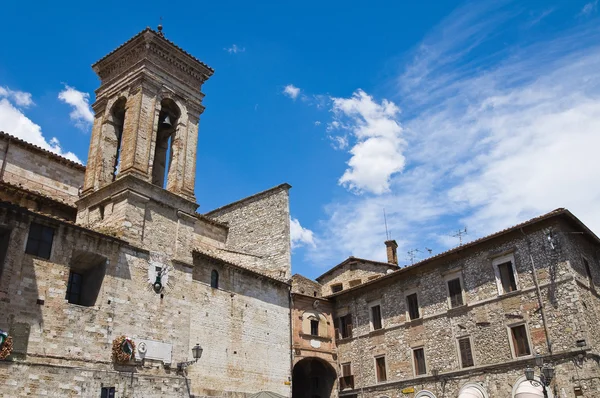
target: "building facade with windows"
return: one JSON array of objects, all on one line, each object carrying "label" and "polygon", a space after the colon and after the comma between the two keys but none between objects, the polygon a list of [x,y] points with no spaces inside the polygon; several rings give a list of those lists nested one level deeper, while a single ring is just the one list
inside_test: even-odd
[{"label": "building facade with windows", "polygon": [[[600,281],[600,240],[568,210],[558,209],[547,214],[419,262],[370,279],[368,275],[353,287],[344,281],[356,279],[356,269],[346,268],[352,275],[343,276],[343,269],[352,258],[333,269],[337,274],[322,285],[323,296],[331,302],[336,335],[335,347],[338,365],[338,388],[340,397],[387,397],[532,398],[545,396],[536,359],[554,370],[554,376],[546,390],[547,397],[600,397],[599,337],[600,301],[596,288]],[[393,265],[396,245],[387,241],[389,263]],[[529,367],[534,368],[534,381],[527,381],[524,370]],[[331,289],[331,282],[339,284],[344,279],[341,290]]]},{"label": "building facade with windows", "polygon": [[[0,326],[3,349],[13,345],[9,356],[0,358],[0,397],[38,396],[137,397],[241,396],[267,390],[289,397],[291,372],[290,297],[289,185],[284,184],[200,215],[194,193],[199,117],[203,111],[201,87],[214,71],[166,39],[160,30],[145,29],[92,66],[101,80],[94,105],[95,116],[86,168],[5,133],[0,133]],[[196,344],[203,349],[200,360],[194,361]]]}]

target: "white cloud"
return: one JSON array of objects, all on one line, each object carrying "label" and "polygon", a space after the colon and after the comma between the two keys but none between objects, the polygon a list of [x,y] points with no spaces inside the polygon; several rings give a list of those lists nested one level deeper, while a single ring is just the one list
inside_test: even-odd
[{"label": "white cloud", "polygon": [[224,50],[231,54],[235,54],[243,52],[245,52],[245,47],[240,47],[235,44],[232,45],[232,46],[228,48],[224,48]]},{"label": "white cloud", "polygon": [[25,108],[35,104],[33,103],[31,94],[26,92],[19,91],[15,91],[5,87],[0,86],[0,98],[4,97],[9,99],[13,101],[17,106]]},{"label": "white cloud", "polygon": [[597,11],[598,1],[599,0],[596,0],[585,4],[580,13],[580,15],[587,16],[588,16]]},{"label": "white cloud", "polygon": [[[397,119],[400,110],[394,103],[384,99],[381,103],[377,103],[370,95],[359,89],[349,98],[332,98],[332,110],[335,116],[334,121],[328,126],[332,129],[341,129],[350,131],[355,142],[349,152],[353,155],[348,162],[348,168],[339,180],[340,184],[357,193],[368,192],[376,194],[381,194],[389,191],[390,177],[404,168],[405,160],[402,152],[405,143],[401,136],[403,130]],[[338,148],[345,148],[349,142],[343,138],[337,140]]]},{"label": "white cloud", "polygon": [[317,120],[317,121],[314,122],[314,125],[317,126],[321,125],[321,122]]},{"label": "white cloud", "polygon": [[296,87],[292,84],[291,84],[284,86],[283,94],[286,95],[295,100],[298,96],[300,93],[300,88]]},{"label": "white cloud", "polygon": [[73,109],[70,114],[70,119],[74,122],[75,126],[83,130],[88,130],[93,122],[94,116],[89,104],[90,94],[79,91],[72,87],[65,85],[65,89],[58,94],[59,99],[72,107]]},{"label": "white cloud", "polygon": [[305,246],[315,247],[315,243],[313,233],[312,231],[301,226],[299,220],[291,217],[290,222],[290,233],[292,249],[300,247]]},{"label": "white cloud", "polygon": [[[433,247],[436,253],[458,244],[458,239],[449,237],[449,232],[467,226],[469,233],[465,242],[510,226],[558,207],[568,207],[593,230],[600,232],[600,213],[596,210],[600,197],[600,155],[600,73],[600,28],[582,25],[538,43],[521,43],[497,53],[490,52],[488,39],[496,37],[513,15],[472,2],[452,14],[420,44],[398,79],[397,102],[403,109],[401,125],[397,111],[385,113],[391,136],[407,141],[400,145],[398,153],[406,158],[403,172],[390,174],[387,191],[377,195],[339,197],[326,207],[326,215],[315,231],[316,248],[309,250],[309,261],[322,267],[329,267],[350,255],[385,260],[385,232],[382,210],[386,209],[388,226],[399,245],[399,262],[408,263],[406,252],[414,248]],[[358,126],[350,119],[341,120],[337,113],[328,127],[329,134]],[[473,57],[484,43],[486,47],[485,57]]]},{"label": "white cloud", "polygon": [[[83,163],[74,153],[63,150],[57,138],[53,137],[49,141],[42,135],[41,127],[33,122],[7,98],[0,98],[0,130],[15,136],[33,144],[79,163]],[[22,93],[26,96],[22,96],[20,100],[14,96],[9,96],[14,100],[15,104],[23,103],[22,98],[30,98],[25,103],[32,103],[30,93]],[[5,89],[9,92],[11,90]]]}]

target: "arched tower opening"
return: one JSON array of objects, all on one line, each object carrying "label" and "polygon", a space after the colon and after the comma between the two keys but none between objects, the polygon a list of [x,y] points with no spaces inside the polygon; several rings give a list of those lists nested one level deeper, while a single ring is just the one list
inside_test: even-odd
[{"label": "arched tower opening", "polygon": [[178,107],[172,99],[166,98],[161,101],[161,105],[158,124],[152,174],[152,184],[166,188],[173,159],[173,145],[175,136],[177,129],[177,124],[181,113]]},{"label": "arched tower opening", "polygon": [[118,175],[121,157],[122,138],[124,126],[126,109],[126,99],[122,97],[116,101],[111,110],[110,115],[110,123],[112,127],[107,133],[105,137],[109,145],[109,152],[112,153],[111,159],[108,163],[112,165],[110,181],[115,181]]}]

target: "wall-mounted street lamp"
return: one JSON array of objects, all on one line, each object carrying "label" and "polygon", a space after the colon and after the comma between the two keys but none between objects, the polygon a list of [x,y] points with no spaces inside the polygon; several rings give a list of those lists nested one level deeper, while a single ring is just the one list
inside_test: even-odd
[{"label": "wall-mounted street lamp", "polygon": [[[540,378],[541,384],[543,391],[544,397],[548,398],[547,389],[555,375],[555,369],[549,364],[544,364],[542,355],[537,354],[535,360],[535,364],[540,370]],[[534,369],[528,366],[525,370],[525,376],[527,380],[533,383],[537,383],[534,380]]]},{"label": "wall-mounted street lamp", "polygon": [[177,368],[179,371],[183,371],[185,369],[189,366],[192,365],[198,361],[201,357],[203,352],[203,348],[198,344],[197,344],[192,348],[192,352],[194,360],[195,361],[189,361],[185,362],[177,363]]}]

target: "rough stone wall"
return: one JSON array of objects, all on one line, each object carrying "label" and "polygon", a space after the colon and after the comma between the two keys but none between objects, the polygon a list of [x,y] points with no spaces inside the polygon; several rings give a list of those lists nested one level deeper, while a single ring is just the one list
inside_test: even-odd
[{"label": "rough stone wall", "polygon": [[[543,228],[553,228],[558,231],[562,223],[539,224],[537,230],[526,230],[531,247],[519,232],[478,246],[467,252],[448,256],[436,262],[402,271],[368,287],[334,297],[336,315],[352,314],[354,327],[352,338],[337,340],[340,363],[351,362],[355,379],[355,389],[366,388],[378,391],[367,396],[378,396],[386,391],[384,387],[377,387],[374,357],[380,355],[386,355],[387,377],[388,383],[405,386],[417,385],[431,377],[433,368],[448,382],[457,385],[470,378],[461,376],[457,338],[470,336],[475,366],[472,370],[491,372],[487,383],[497,386],[488,390],[491,398],[508,396],[506,384],[512,385],[525,366],[521,359],[513,357],[510,344],[509,326],[524,322],[528,330],[531,352],[547,355],[548,351],[531,270],[531,253],[540,284],[554,354],[577,350],[576,341],[587,336],[587,325],[579,306],[581,295],[574,278],[567,250],[555,251],[549,247]],[[492,257],[509,252],[513,253],[518,275],[519,290],[499,296],[492,265]],[[466,305],[455,309],[449,309],[445,279],[448,274],[457,270],[462,277]],[[405,293],[417,291],[422,318],[407,322]],[[414,376],[412,348],[424,347],[428,376]],[[376,331],[370,331],[369,302],[380,301],[384,329]],[[565,376],[559,387],[565,389],[565,398],[574,396],[572,382]],[[590,365],[587,369],[596,371],[580,376],[597,380],[599,368]],[[490,379],[498,366],[512,367],[512,369]],[[588,305],[599,307],[597,298]],[[475,377],[469,381],[482,381]]]},{"label": "rough stone wall", "polygon": [[292,292],[314,297],[322,297],[321,292],[322,286],[317,282],[311,280],[298,274],[292,275]]},{"label": "rough stone wall", "polygon": [[350,281],[360,281],[361,284],[368,281],[376,278],[385,275],[389,269],[394,270],[398,268],[392,264],[388,267],[384,264],[370,262],[356,259],[356,261],[351,261],[339,268],[318,278],[318,282],[322,285],[322,295],[327,296],[333,293],[330,286],[342,283],[343,290],[346,290],[350,288]]},{"label": "rough stone wall", "polygon": [[[289,384],[291,375],[289,290],[286,285],[264,278],[255,278],[245,277],[245,272],[227,266],[201,259],[195,259],[192,292],[192,301],[198,304],[193,313],[190,324],[190,343],[200,342],[205,348],[201,364],[190,368],[189,375],[193,380],[197,380],[192,389],[194,394],[213,396],[220,390],[249,393],[269,390],[285,396],[290,396]],[[211,288],[210,276],[213,269],[219,271],[219,288]]]},{"label": "rough stone wall", "polygon": [[229,225],[229,230],[226,244],[230,248],[261,256],[271,263],[269,268],[258,270],[273,276],[288,279],[291,275],[290,215],[289,210],[289,185],[285,184],[207,213],[206,216]]},{"label": "rough stone wall", "polygon": [[31,148],[17,140],[11,140],[6,159],[4,157],[8,143],[8,138],[4,134],[0,138],[0,170],[4,168],[3,180],[14,185],[21,185],[32,191],[43,194],[72,206],[78,198],[79,187],[83,184],[84,166],[76,166],[67,161],[58,161],[48,154],[38,149]]},{"label": "rough stone wall", "polygon": [[[0,386],[0,395],[9,396],[35,395],[43,390],[50,396],[78,395],[93,396],[100,393],[99,384],[116,386],[119,397],[189,396],[182,376],[175,371],[175,363],[191,359],[191,348],[198,342],[204,347],[204,355],[197,365],[190,367],[189,382],[191,391],[213,396],[228,396],[270,390],[289,395],[290,359],[289,309],[288,286],[279,282],[273,282],[247,272],[232,272],[229,276],[231,290],[214,290],[192,278],[195,265],[173,262],[163,253],[137,249],[121,242],[45,217],[0,209],[0,225],[11,228],[11,241],[0,279],[0,329],[7,330],[15,339],[14,362],[2,362],[2,371],[11,382]],[[102,255],[108,259],[100,291],[94,306],[88,307],[70,304],[65,299],[70,267],[75,249]],[[125,365],[115,365],[111,358],[111,342],[120,335],[126,335],[138,342],[142,339],[162,342],[171,347],[172,362],[169,367],[158,361],[144,360]],[[24,253],[31,219],[56,227],[51,257],[47,260]],[[169,273],[163,294],[156,294],[151,287],[154,268],[159,264]],[[225,372],[213,372],[216,367]],[[260,379],[252,372],[261,373]]]}]

